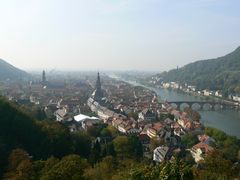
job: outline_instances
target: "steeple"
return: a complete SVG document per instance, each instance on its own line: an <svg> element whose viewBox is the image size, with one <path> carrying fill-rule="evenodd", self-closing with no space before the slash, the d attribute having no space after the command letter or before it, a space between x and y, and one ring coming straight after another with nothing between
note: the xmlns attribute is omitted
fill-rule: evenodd
<svg viewBox="0 0 240 180"><path fill-rule="evenodd" d="M45 70L43 70L42 75L42 85L46 85L46 75Z"/></svg>
<svg viewBox="0 0 240 180"><path fill-rule="evenodd" d="M96 88L95 86L96 90L101 91L101 85L100 76L99 72L98 72L96 84Z"/></svg>
<svg viewBox="0 0 240 180"><path fill-rule="evenodd" d="M98 71L97 78L96 85L95 89L94 98L96 101L100 101L103 97L103 93L101 87L100 75Z"/></svg>

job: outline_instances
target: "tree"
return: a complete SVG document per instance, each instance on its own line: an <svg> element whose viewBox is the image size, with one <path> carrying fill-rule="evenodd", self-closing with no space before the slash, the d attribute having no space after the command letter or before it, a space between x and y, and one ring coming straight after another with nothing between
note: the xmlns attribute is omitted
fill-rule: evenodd
<svg viewBox="0 0 240 180"><path fill-rule="evenodd" d="M193 179L193 173L190 167L184 162L177 159L173 159L172 163L168 162L164 162L155 166L144 165L135 164L135 166L129 166L128 170L123 173L118 173L121 174L125 179L136 180L134 179L143 180L147 180L145 179L154 180L158 179L169 180L176 180L185 179L189 180Z"/></svg>
<svg viewBox="0 0 240 180"><path fill-rule="evenodd" d="M70 180L74 180L83 179L84 177L84 168L85 170L88 166L88 164L86 160L77 155L69 155L65 157L59 162L50 168L49 171L45 172L41 177L42 180L56 180L54 179L62 180L66 180L66 179Z"/></svg>
<svg viewBox="0 0 240 180"><path fill-rule="evenodd" d="M199 142L197 135L187 134L183 136L182 139L183 144L186 145L187 148L190 148Z"/></svg>
<svg viewBox="0 0 240 180"><path fill-rule="evenodd" d="M158 140L155 138L151 138L150 141L150 146L149 147L152 153L157 147L158 147L165 144L165 141L163 139L159 140Z"/></svg>
<svg viewBox="0 0 240 180"><path fill-rule="evenodd" d="M143 155L143 149L142 144L138 137L133 135L132 135L128 137L129 145L130 143L130 148L131 156L134 158L141 158Z"/></svg>
<svg viewBox="0 0 240 180"><path fill-rule="evenodd" d="M90 161L91 165L93 165L98 162L100 161L101 157L101 146L98 140L96 140L96 141L93 145L90 156Z"/></svg>
<svg viewBox="0 0 240 180"><path fill-rule="evenodd" d="M104 128L100 133L101 137L112 137L112 133L111 132L108 128Z"/></svg>
<svg viewBox="0 0 240 180"><path fill-rule="evenodd" d="M113 157L111 156L106 156L101 162L96 164L93 168L88 168L85 173L85 177L88 179L95 180L104 179L108 180L112 179L112 175L116 172L116 167L117 169L116 163Z"/></svg>
<svg viewBox="0 0 240 180"><path fill-rule="evenodd" d="M41 126L42 133L43 131L45 135L46 136L41 139L43 139L41 143L42 147L42 151L40 152L44 155L42 156L48 157L52 155L60 158L68 154L71 154L73 151L73 143L72 143L70 134L68 128L61 124L56 122L46 121L42 121L37 123Z"/></svg>
<svg viewBox="0 0 240 180"><path fill-rule="evenodd" d="M125 136L117 136L119 137L115 138L113 142L115 151L116 152L118 156L123 157L129 157L131 149L131 148L128 138Z"/></svg>
<svg viewBox="0 0 240 180"><path fill-rule="evenodd" d="M74 147L74 153L80 155L81 157L88 158L90 154L91 150L91 137L90 137L86 134L81 132L77 132L77 133L72 134L73 147Z"/></svg>
<svg viewBox="0 0 240 180"><path fill-rule="evenodd" d="M8 164L7 173L4 174L4 178L7 179L30 179L30 171L32 164L29 157L28 153L24 150L20 149L14 149L9 156L8 160Z"/></svg>
<svg viewBox="0 0 240 180"><path fill-rule="evenodd" d="M105 128L106 128L107 125L105 124L98 124L87 128L87 133L88 135L93 137L97 137L101 136L101 131Z"/></svg>
<svg viewBox="0 0 240 180"><path fill-rule="evenodd" d="M236 179L239 177L240 167L239 165L233 165L231 161L227 160L224 158L222 153L218 151L214 151L212 152L206 156L205 160L201 162L200 163L197 169L194 169L194 173L197 178L198 176L198 179Z"/></svg>

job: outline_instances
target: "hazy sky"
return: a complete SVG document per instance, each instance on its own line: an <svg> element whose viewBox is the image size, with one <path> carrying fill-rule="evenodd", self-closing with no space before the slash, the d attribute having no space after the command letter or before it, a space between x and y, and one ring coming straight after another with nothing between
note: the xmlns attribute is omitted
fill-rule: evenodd
<svg viewBox="0 0 240 180"><path fill-rule="evenodd" d="M197 60L221 56L232 51L240 45L240 0L0 0L0 58L4 59L16 66L26 70L35 69L49 69L96 70L116 69L123 70L166 70L192 62Z"/></svg>

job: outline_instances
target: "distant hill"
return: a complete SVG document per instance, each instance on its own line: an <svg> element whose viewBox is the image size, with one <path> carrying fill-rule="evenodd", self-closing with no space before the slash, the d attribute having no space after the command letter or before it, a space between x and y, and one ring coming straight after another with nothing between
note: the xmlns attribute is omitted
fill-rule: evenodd
<svg viewBox="0 0 240 180"><path fill-rule="evenodd" d="M25 71L19 69L8 63L2 59L0 59L0 79L3 80L8 79L15 80L19 80L21 78L25 78L29 76Z"/></svg>
<svg viewBox="0 0 240 180"><path fill-rule="evenodd" d="M191 85L196 85L198 89L222 90L225 94L230 93L240 93L240 46L236 50L231 53L219 58L206 60L202 60L192 63L188 64L181 68L172 70L156 75L157 77L161 77L163 81L168 82L173 81L183 83L187 83Z"/></svg>

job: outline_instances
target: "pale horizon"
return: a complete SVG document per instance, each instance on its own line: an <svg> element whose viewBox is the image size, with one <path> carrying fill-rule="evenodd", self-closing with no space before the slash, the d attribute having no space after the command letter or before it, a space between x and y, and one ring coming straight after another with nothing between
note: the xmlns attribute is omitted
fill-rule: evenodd
<svg viewBox="0 0 240 180"><path fill-rule="evenodd" d="M21 69L28 71L32 70L53 69L60 70L77 71L82 70L86 71L127 70L150 71L163 71L182 66L191 62L219 57L227 54L235 50L240 44L240 13L238 9L240 2L236 0L145 0L120 1L94 0L85 1L81 0L54 0L50 1L44 0L26 0L20 1L14 0L0 1L0 58Z"/></svg>

